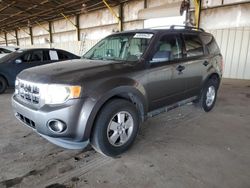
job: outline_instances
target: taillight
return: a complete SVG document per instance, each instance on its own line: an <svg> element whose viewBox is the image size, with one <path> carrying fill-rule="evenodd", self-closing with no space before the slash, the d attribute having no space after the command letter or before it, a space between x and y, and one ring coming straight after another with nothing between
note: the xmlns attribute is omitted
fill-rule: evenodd
<svg viewBox="0 0 250 188"><path fill-rule="evenodd" d="M221 59L221 66L222 74L224 71L224 61L222 57Z"/></svg>
<svg viewBox="0 0 250 188"><path fill-rule="evenodd" d="M219 62L221 69L222 74L224 71L224 61L222 56L220 56L220 60Z"/></svg>

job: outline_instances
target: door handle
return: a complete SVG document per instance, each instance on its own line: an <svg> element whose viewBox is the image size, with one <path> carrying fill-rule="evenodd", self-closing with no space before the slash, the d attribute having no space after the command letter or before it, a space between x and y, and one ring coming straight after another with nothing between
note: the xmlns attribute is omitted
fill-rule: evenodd
<svg viewBox="0 0 250 188"><path fill-rule="evenodd" d="M203 64L205 66L209 65L209 62L208 61L204 61Z"/></svg>
<svg viewBox="0 0 250 188"><path fill-rule="evenodd" d="M180 72L182 72L185 68L185 66L180 65L178 66L177 66L176 70Z"/></svg>

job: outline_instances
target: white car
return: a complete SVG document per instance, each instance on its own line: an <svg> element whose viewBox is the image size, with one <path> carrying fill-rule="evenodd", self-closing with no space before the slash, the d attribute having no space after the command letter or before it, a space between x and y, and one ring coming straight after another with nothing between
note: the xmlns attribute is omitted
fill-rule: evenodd
<svg viewBox="0 0 250 188"><path fill-rule="evenodd" d="M18 47L10 46L0 46L0 58L4 57L4 56L9 54L10 53L15 51L19 49Z"/></svg>

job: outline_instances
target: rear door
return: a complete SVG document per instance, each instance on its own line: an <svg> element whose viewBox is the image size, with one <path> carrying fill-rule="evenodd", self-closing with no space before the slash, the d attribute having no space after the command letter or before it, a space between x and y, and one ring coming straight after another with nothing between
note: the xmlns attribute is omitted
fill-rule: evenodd
<svg viewBox="0 0 250 188"><path fill-rule="evenodd" d="M192 33L188 33L186 34L182 34L185 48L184 47L185 65L185 72L187 76L186 79L187 86L185 94L187 98L198 95L201 90L203 78L203 75L207 75L205 73L210 63L207 56L206 55L205 49L198 35L199 34Z"/></svg>
<svg viewBox="0 0 250 188"><path fill-rule="evenodd" d="M179 34L165 34L160 37L159 41L156 45L154 51L155 51L150 59L150 66L148 70L147 77L147 84L146 88L148 96L149 104L149 109L150 111L164 106L172 104L184 98L185 98L184 94L186 86L185 78L186 80L185 68L183 65L182 60L183 56L181 39Z"/></svg>

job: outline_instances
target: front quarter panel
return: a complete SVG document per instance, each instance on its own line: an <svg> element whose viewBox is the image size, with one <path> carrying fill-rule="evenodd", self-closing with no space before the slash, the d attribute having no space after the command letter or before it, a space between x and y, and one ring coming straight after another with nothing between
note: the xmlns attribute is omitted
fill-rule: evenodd
<svg viewBox="0 0 250 188"><path fill-rule="evenodd" d="M119 77L121 78L115 78L104 81L97 85L96 86L96 87L92 89L94 90L88 91L87 98L86 98L84 106L83 106L79 122L85 122L85 130L80 130L76 132L84 132L84 140L89 138L91 133L92 128L94 124L95 119L98 113L105 103L111 99L117 96L124 94L134 97L134 100L140 103L142 109L143 107L143 112L147 111L148 106L146 98L146 93L144 87L138 82L132 79L128 78L123 78Z"/></svg>

